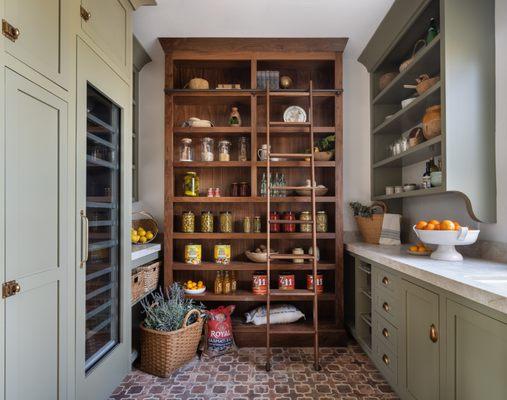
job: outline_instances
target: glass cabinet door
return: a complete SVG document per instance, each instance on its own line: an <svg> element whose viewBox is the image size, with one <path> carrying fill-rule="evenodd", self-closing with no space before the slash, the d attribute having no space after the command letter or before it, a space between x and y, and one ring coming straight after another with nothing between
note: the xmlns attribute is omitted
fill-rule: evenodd
<svg viewBox="0 0 507 400"><path fill-rule="evenodd" d="M86 157L86 214L88 218L88 259L86 265L86 333L85 367L87 371L115 347L119 342L120 279L119 275L120 243L119 239L120 229L119 223L120 201L120 108L92 86L88 84L87 93L87 134Z"/></svg>

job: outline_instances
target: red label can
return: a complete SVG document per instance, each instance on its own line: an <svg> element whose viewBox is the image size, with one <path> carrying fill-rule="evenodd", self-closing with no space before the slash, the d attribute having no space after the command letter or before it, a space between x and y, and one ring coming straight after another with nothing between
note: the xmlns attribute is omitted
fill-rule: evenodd
<svg viewBox="0 0 507 400"><path fill-rule="evenodd" d="M316 284L317 293L321 294L324 290L323 285L323 275L321 274L317 274L317 286ZM313 291L313 274L307 274L307 280L306 278L307 285L307 289Z"/></svg>
<svg viewBox="0 0 507 400"><path fill-rule="evenodd" d="M257 272L253 274L252 279L252 290L253 294L264 295L268 294L267 293L268 287L267 276L268 275L263 272Z"/></svg>
<svg viewBox="0 0 507 400"><path fill-rule="evenodd" d="M270 223L269 226L270 232L276 233L280 232L280 224L278 223ZM269 217L269 219L273 221L276 220L280 219L279 216L279 214L275 211L271 211Z"/></svg>
<svg viewBox="0 0 507 400"><path fill-rule="evenodd" d="M281 273L278 278L278 288L281 290L294 290L295 288L295 275L290 273Z"/></svg>

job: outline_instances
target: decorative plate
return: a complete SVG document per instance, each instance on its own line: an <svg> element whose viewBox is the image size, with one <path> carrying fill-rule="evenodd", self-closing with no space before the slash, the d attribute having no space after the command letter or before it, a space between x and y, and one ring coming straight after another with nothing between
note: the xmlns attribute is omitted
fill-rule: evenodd
<svg viewBox="0 0 507 400"><path fill-rule="evenodd" d="M306 113L304 109L298 106L289 106L285 111L283 116L284 122L294 123L301 122L306 122L307 117Z"/></svg>

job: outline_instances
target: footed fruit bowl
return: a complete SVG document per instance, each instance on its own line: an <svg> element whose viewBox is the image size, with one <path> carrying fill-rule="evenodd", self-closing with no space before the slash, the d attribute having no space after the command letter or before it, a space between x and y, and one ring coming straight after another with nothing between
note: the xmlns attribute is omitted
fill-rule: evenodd
<svg viewBox="0 0 507 400"><path fill-rule="evenodd" d="M475 243L481 230L471 230L466 227L461 227L457 230L448 231L440 230L421 230L413 226L413 230L421 241L426 244L431 244L438 245L438 248L429 256L433 259L447 261L462 261L463 257L460 253L456 251L455 246L462 245L469 245Z"/></svg>

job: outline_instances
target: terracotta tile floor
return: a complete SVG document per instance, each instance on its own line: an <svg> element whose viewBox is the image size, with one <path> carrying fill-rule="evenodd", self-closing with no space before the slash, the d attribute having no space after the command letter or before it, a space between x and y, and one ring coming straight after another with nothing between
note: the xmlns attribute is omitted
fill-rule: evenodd
<svg viewBox="0 0 507 400"><path fill-rule="evenodd" d="M369 359L356 344L351 344L346 347L321 349L321 360L322 370L318 372L314 371L312 363L312 348L273 348L272 372L268 373L264 370L265 348L242 348L237 355L226 355L212 359L194 360L168 378L160 378L149 375L134 369L113 393L109 399L161 400L172 399L198 400L229 399L270 399L283 400L294 399L307 400L314 399L373 400L398 398Z"/></svg>

